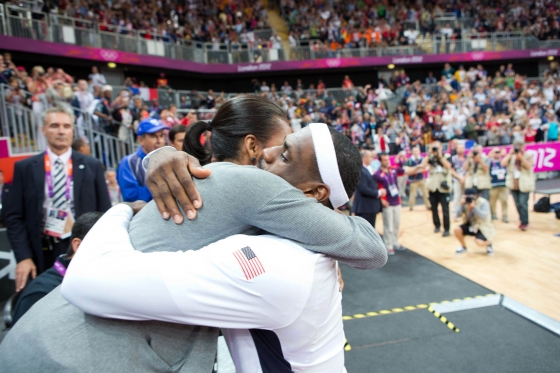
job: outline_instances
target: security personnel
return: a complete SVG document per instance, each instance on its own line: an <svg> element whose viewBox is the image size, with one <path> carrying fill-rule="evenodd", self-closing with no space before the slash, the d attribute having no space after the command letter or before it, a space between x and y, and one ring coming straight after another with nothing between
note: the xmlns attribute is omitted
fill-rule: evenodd
<svg viewBox="0 0 560 373"><path fill-rule="evenodd" d="M488 201L490 198L489 194L491 186L490 167L490 162L486 156L482 151L482 147L478 145L472 148L474 149L469 154L464 165L464 170L466 171L465 184L465 189L472 188L476 188L481 196Z"/></svg>
<svg viewBox="0 0 560 373"><path fill-rule="evenodd" d="M442 151L441 143L436 141L432 143L429 154L425 158L423 162L423 166L429 166L428 178L426 184L427 190L428 188L433 221L435 228L434 233L439 233L441 229L441 223L438 212L438 204L441 204L443 213L443 224L444 228L443 237L448 237L450 228L449 206L452 178L451 163L443 156Z"/></svg>

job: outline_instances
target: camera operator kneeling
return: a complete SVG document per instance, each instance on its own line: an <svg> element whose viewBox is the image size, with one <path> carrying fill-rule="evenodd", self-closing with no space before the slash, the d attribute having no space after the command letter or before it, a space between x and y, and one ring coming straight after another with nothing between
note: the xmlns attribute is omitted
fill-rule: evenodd
<svg viewBox="0 0 560 373"><path fill-rule="evenodd" d="M475 236L475 243L479 246L486 247L488 254L493 254L492 240L494 236L494 228L492 223L489 202L485 199L479 196L477 190L473 188L465 189L465 194L461 200L463 212L464 220L463 224L455 228L454 232L461 245L456 251L458 253L463 253L467 251L465 240L465 236Z"/></svg>

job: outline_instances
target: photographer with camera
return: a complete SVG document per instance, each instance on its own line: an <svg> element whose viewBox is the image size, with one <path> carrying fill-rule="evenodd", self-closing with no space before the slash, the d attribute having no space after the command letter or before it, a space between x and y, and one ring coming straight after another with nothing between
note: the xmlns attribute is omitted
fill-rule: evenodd
<svg viewBox="0 0 560 373"><path fill-rule="evenodd" d="M523 140L516 140L513 147L507 155L502 159L501 164L507 168L506 187L510 190L515 202L516 207L520 217L520 224L519 228L523 231L527 230L528 222L528 202L529 194L535 189L534 162L532 155L525 152L525 145Z"/></svg>
<svg viewBox="0 0 560 373"><path fill-rule="evenodd" d="M466 161L465 149L465 145L463 141L458 141L456 144L456 154L452 155L450 161L452 165L453 185L453 202L452 215L455 222L461 215L462 208L461 201L461 197L463 196L465 187L465 178L466 172L463 167Z"/></svg>
<svg viewBox="0 0 560 373"><path fill-rule="evenodd" d="M433 142L429 152L422 163L423 167L429 166L428 177L426 184L427 190L428 188L433 221L435 228L434 233L439 233L441 229L441 223L438 212L438 204L441 204L443 212L443 223L444 227L443 238L450 235L449 231L450 227L449 206L451 187L451 177L452 173L451 164L443 155L442 150L441 143L437 142Z"/></svg>
<svg viewBox="0 0 560 373"><path fill-rule="evenodd" d="M475 236L475 242L478 246L485 247L489 255L493 254L492 240L495 233L491 218L489 202L478 194L477 188L467 188L461 200L464 221L463 224L455 228L454 232L461 245L456 251L456 253L463 253L467 251L464 236Z"/></svg>
<svg viewBox="0 0 560 373"><path fill-rule="evenodd" d="M465 189L472 188L476 188L481 196L488 201L489 199L489 192L491 187L490 166L490 162L486 156L482 151L482 147L480 145L476 145L468 155L467 160L464 165L464 170L466 171L465 182Z"/></svg>
<svg viewBox="0 0 560 373"><path fill-rule="evenodd" d="M505 150L503 151L498 148L494 148L490 153L490 167L491 183L492 187L490 191L490 205L492 217L492 220L498 220L496 206L498 200L500 201L502 208L502 220L504 223L508 223L508 190L506 186L506 182L507 168L501 164L501 159L504 154L505 156Z"/></svg>

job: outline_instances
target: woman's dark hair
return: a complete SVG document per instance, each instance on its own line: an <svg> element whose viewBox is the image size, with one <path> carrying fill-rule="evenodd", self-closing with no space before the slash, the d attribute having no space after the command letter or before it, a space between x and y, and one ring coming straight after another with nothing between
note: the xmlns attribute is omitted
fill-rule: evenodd
<svg viewBox="0 0 560 373"><path fill-rule="evenodd" d="M266 98L258 96L241 96L232 99L221 106L211 122L199 121L188 126L182 150L199 159L201 165L210 163L212 157L217 161L222 161L226 159L238 160L241 142L247 135L252 134L261 142L266 143L281 125L283 120L287 124L287 116L280 106ZM200 141L201 135L207 130L212 132L211 139L211 153Z"/></svg>
<svg viewBox="0 0 560 373"><path fill-rule="evenodd" d="M187 127L183 125L180 124L173 127L169 130L168 136L170 141L173 142L174 142L175 138L175 136L179 133L187 132Z"/></svg>

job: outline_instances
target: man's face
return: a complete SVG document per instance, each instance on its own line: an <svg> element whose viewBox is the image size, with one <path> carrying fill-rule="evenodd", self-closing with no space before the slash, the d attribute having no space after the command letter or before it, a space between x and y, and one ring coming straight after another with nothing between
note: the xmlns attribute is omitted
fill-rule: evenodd
<svg viewBox="0 0 560 373"><path fill-rule="evenodd" d="M135 100L134 98L134 107L138 109L140 109L142 106L142 99L140 99L136 98Z"/></svg>
<svg viewBox="0 0 560 373"><path fill-rule="evenodd" d="M284 179L296 188L303 183L309 180L310 168L315 166L313 160L315 156L314 146L310 129L306 128L296 133L287 134L282 145L270 147L265 149L263 154L263 158L257 163L258 167L274 174ZM310 173L315 175L316 171Z"/></svg>
<svg viewBox="0 0 560 373"><path fill-rule="evenodd" d="M105 176L108 183L113 184L116 182L116 175L115 171L107 171Z"/></svg>
<svg viewBox="0 0 560 373"><path fill-rule="evenodd" d="M63 113L51 113L47 115L45 122L42 127L42 133L46 138L50 148L56 150L65 151L71 146L73 137L73 124L70 115Z"/></svg>
<svg viewBox="0 0 560 373"><path fill-rule="evenodd" d="M91 156L91 149L89 145L90 144L84 143L84 146L83 144L81 148L80 146L79 152L85 155L90 156Z"/></svg>
<svg viewBox="0 0 560 373"><path fill-rule="evenodd" d="M465 151L465 147L464 144L459 144L457 147L457 153L461 155L463 155Z"/></svg>
<svg viewBox="0 0 560 373"><path fill-rule="evenodd" d="M108 90L106 90L103 92L103 96L107 99L111 99L112 97L112 91Z"/></svg>
<svg viewBox="0 0 560 373"><path fill-rule="evenodd" d="M389 157L390 156L384 155L380 157L380 159L381 167L385 169L389 168L390 164Z"/></svg>
<svg viewBox="0 0 560 373"><path fill-rule="evenodd" d="M139 140L140 144L145 152L148 153L152 151L162 147L165 143L165 139L164 130L161 130L157 132L152 134L147 134L139 136Z"/></svg>
<svg viewBox="0 0 560 373"><path fill-rule="evenodd" d="M81 91L86 91L88 86L86 81L85 80L81 80L78 82L78 86L80 90Z"/></svg>
<svg viewBox="0 0 560 373"><path fill-rule="evenodd" d="M184 132L179 132L175 134L174 140L175 141L171 142L171 146L180 151L182 151L183 147L184 140L186 133Z"/></svg>
<svg viewBox="0 0 560 373"><path fill-rule="evenodd" d="M420 149L418 147L414 147L412 150L412 155L416 157L418 157L420 154Z"/></svg>

